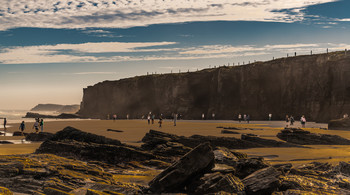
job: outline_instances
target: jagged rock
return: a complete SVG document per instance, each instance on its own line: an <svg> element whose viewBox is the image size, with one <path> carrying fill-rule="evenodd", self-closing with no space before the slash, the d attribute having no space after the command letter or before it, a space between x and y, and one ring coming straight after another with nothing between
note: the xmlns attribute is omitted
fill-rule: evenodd
<svg viewBox="0 0 350 195"><path fill-rule="evenodd" d="M157 159L157 157L152 154L145 151L138 150L134 148L126 146L122 146L114 145L80 142L74 140L70 140L54 141L48 140L43 142L40 146L36 151L36 153L46 153L60 155L58 156L72 157L84 160L90 160L103 161L108 163L115 164L132 161L141 161L153 159Z"/></svg>
<svg viewBox="0 0 350 195"><path fill-rule="evenodd" d="M277 164L273 165L273 167L282 173L285 174L290 171L293 165L291 163L287 163L285 164Z"/></svg>
<svg viewBox="0 0 350 195"><path fill-rule="evenodd" d="M238 160L239 160L229 149L222 147L218 147L212 152L214 152L215 160L216 163L220 163L228 165L236 165Z"/></svg>
<svg viewBox="0 0 350 195"><path fill-rule="evenodd" d="M71 140L73 140L81 142L92 143L101 144L118 145L122 145L120 141L118 140L108 138L94 134L85 132L69 126L58 132L49 140L55 141L66 140L66 139Z"/></svg>
<svg viewBox="0 0 350 195"><path fill-rule="evenodd" d="M0 194L3 195L13 195L13 192L8 189L4 187L0 187Z"/></svg>
<svg viewBox="0 0 350 195"><path fill-rule="evenodd" d="M200 176L209 171L214 167L214 154L211 147L209 143L205 143L199 145L192 150L180 159L154 178L149 184L150 188L149 188L151 192L157 193L166 192L174 192L183 190L185 186L189 184L191 179Z"/></svg>
<svg viewBox="0 0 350 195"><path fill-rule="evenodd" d="M344 118L335 120L330 120L328 124L328 129L333 130L350 130L350 117L348 117Z"/></svg>
<svg viewBox="0 0 350 195"><path fill-rule="evenodd" d="M52 138L54 134L47 132L41 132L37 133L30 133L25 136L25 140L28 141L39 142L47 140Z"/></svg>
<svg viewBox="0 0 350 195"><path fill-rule="evenodd" d="M244 190L244 186L240 179L231 174L228 174L224 175L218 172L207 174L206 174L198 180L194 181L188 186L186 191L191 194L193 193L196 194L212 194L220 192L234 193L243 192Z"/></svg>
<svg viewBox="0 0 350 195"><path fill-rule="evenodd" d="M150 159L152 160L147 160L142 162L142 164L146 166L155 167L159 169L164 169L170 166L171 164L167 162L161 161L162 160Z"/></svg>
<svg viewBox="0 0 350 195"><path fill-rule="evenodd" d="M312 133L309 132L301 129L291 128L286 128L283 130L281 130L281 132L277 134L277 137L283 140L294 144L307 145L350 145L350 140L341 137L337 135L320 134Z"/></svg>
<svg viewBox="0 0 350 195"><path fill-rule="evenodd" d="M224 129L224 130L221 131L222 134L240 134L240 133L233 131Z"/></svg>
<svg viewBox="0 0 350 195"><path fill-rule="evenodd" d="M256 171L270 166L271 165L262 158L247 158L245 159L240 159L234 163L236 164L232 166L236 169L236 176L242 179Z"/></svg>
<svg viewBox="0 0 350 195"><path fill-rule="evenodd" d="M265 146L270 147L305 147L303 146L302 146L294 144L284 142L268 139L264 139L257 136L256 135L242 134L241 137L242 140L250 141L251 142L258 143Z"/></svg>
<svg viewBox="0 0 350 195"><path fill-rule="evenodd" d="M245 187L245 190L247 194L248 195L252 194L253 195L261 195L270 194L276 190L280 185L280 182L278 178L281 174L281 173L274 168L272 167L268 167L263 169L262 169L255 172L243 179L242 181Z"/></svg>
<svg viewBox="0 0 350 195"><path fill-rule="evenodd" d="M350 164L346 162L341 161L335 168L334 166L334 170L348 177L350 177Z"/></svg>

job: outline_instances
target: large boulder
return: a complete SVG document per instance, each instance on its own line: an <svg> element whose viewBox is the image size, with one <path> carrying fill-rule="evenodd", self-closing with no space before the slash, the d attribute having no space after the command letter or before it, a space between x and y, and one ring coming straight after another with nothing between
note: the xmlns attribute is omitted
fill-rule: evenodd
<svg viewBox="0 0 350 195"><path fill-rule="evenodd" d="M28 141L39 142L47 140L52 138L54 134L47 132L41 132L37 133L29 133L25 136L25 140Z"/></svg>
<svg viewBox="0 0 350 195"><path fill-rule="evenodd" d="M54 141L69 140L73 140L81 142L90 143L102 144L117 145L122 145L120 141L118 140L108 138L94 134L82 131L77 129L73 127L68 126L62 130L56 133L50 140Z"/></svg>
<svg viewBox="0 0 350 195"><path fill-rule="evenodd" d="M79 142L74 140L65 140L57 141L47 140L41 144L35 153L42 153L54 154L59 156L70 157L83 160L102 161L112 164L116 164L125 162L136 161L141 161L153 159L157 159L156 156L148 152L136 149L131 147L119 145L101 144L83 142Z"/></svg>
<svg viewBox="0 0 350 195"><path fill-rule="evenodd" d="M214 167L214 154L212 149L209 143L204 143L199 145L185 155L179 160L174 163L154 178L149 184L149 190L154 193L171 192L179 192L184 190L185 186L189 185L193 179L197 178L203 175Z"/></svg>
<svg viewBox="0 0 350 195"><path fill-rule="evenodd" d="M282 174L274 168L272 167L268 167L263 169L262 169L255 172L248 176L242 180L244 185L245 185L245 190L247 195L261 195L270 194L276 190L279 186L280 182L278 177Z"/></svg>
<svg viewBox="0 0 350 195"><path fill-rule="evenodd" d="M333 130L350 130L350 117L345 117L347 118L338 119L329 121L328 125L328 129Z"/></svg>
<svg viewBox="0 0 350 195"><path fill-rule="evenodd" d="M350 140L341 137L337 135L322 134L312 133L311 132L300 129L294 128L286 128L283 130L281 130L281 132L277 134L277 137L283 140L294 144L307 145L350 145Z"/></svg>

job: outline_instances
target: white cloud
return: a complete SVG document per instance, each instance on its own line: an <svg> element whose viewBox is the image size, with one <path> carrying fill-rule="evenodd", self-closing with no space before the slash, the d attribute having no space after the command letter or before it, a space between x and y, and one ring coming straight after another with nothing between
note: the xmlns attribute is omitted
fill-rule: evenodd
<svg viewBox="0 0 350 195"><path fill-rule="evenodd" d="M219 20L228 21L265 21L290 22L303 20L304 14L302 11L306 6L337 1L335 0L275 0L271 1L265 0L246 0L242 4L241 0L169 0L131 0L127 1L123 0L26 0L3 0L0 5L0 30L4 30L12 28L21 27L60 28L85 28L89 27L118 28L123 28L137 26L143 26L152 24L171 23L198 21L215 21ZM289 13L276 11L276 10L290 10Z"/></svg>
<svg viewBox="0 0 350 195"><path fill-rule="evenodd" d="M346 18L342 19L337 19L336 21L346 22L350 22L350 18Z"/></svg>
<svg viewBox="0 0 350 195"><path fill-rule="evenodd" d="M309 54L311 50L315 53L320 53L325 52L327 47L331 51L342 50L346 48L350 48L350 45L344 44L321 43L315 44L306 44L302 43L290 44L266 45L262 46L250 45L242 45L238 46L230 45L206 45L195 47L188 47L180 48L178 47L153 49L149 47L160 46L177 46L175 42L146 42L132 43L110 42L102 42L99 43L65 44L51 45L31 46L4 48L0 53L0 63L5 64L51 63L71 63L94 62L110 62L133 61L171 60L186 60L199 59L222 58L232 58L254 56L262 56L292 53L297 52L297 54ZM79 75L90 74L112 74L109 72L84 72L80 73L74 73Z"/></svg>

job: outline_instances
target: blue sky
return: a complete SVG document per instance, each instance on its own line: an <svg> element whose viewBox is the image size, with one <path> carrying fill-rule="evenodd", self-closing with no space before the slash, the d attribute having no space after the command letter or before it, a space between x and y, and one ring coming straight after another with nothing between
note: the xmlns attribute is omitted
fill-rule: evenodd
<svg viewBox="0 0 350 195"><path fill-rule="evenodd" d="M53 103L70 104L81 103L83 88L105 80L112 80L150 73L165 73L183 71L189 71L227 64L235 64L257 60L263 61L285 56L289 53L305 54L325 52L327 47L331 51L350 49L350 1L326 0L248 0L244 1L234 0L166 0L162 1L154 0L145 1L135 0L4 0L0 7L0 109L28 109L39 103Z"/></svg>

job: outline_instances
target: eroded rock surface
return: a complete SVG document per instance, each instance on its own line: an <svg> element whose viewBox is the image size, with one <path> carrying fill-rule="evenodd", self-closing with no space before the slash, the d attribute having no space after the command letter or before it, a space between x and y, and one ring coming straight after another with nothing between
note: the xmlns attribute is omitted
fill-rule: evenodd
<svg viewBox="0 0 350 195"><path fill-rule="evenodd" d="M350 145L350 140L341 137L337 135L320 134L314 133L300 129L294 128L286 128L283 130L281 130L281 132L277 134L277 137L287 142L295 144L306 145Z"/></svg>
<svg viewBox="0 0 350 195"><path fill-rule="evenodd" d="M350 130L350 117L348 117L344 118L335 120L330 120L328 124L328 129L333 130Z"/></svg>

